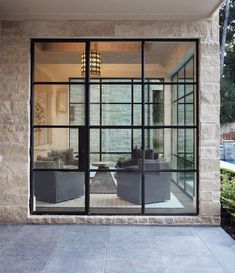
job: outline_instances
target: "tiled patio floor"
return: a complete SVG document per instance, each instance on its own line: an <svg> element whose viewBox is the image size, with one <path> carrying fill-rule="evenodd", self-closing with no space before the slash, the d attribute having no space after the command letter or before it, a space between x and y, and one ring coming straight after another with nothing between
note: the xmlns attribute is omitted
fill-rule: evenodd
<svg viewBox="0 0 235 273"><path fill-rule="evenodd" d="M36 273L40 272L47 273L109 273L226 273L235 273L235 243L220 227L187 227L131 226L109 226L75 225L0 225L0 273Z"/></svg>

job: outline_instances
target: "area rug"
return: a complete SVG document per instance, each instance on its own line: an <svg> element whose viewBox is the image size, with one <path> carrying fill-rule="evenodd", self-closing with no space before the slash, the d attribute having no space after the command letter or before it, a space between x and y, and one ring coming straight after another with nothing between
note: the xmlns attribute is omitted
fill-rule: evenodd
<svg viewBox="0 0 235 273"><path fill-rule="evenodd" d="M119 198L118 198L116 194L91 194L90 197L90 207L97 208L137 208L142 206L135 204L124 200ZM84 195L83 197L82 197L67 201L58 203L51 203L47 202L39 201L36 202L36 206L37 208L44 207L53 207L64 208L75 207L79 208L84 207L85 201ZM171 199L167 201L148 204L146 204L145 208L184 208L184 207L181 203L172 192L171 195Z"/></svg>

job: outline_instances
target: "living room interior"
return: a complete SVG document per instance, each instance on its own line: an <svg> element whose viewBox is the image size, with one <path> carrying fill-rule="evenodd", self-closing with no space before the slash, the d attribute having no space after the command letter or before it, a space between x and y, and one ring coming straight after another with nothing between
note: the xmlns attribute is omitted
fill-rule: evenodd
<svg viewBox="0 0 235 273"><path fill-rule="evenodd" d="M39 212L65 212L84 213L88 202L90 214L143 214L168 214L180 213L184 214L195 213L197 208L197 92L197 47L195 41L147 41L143 42L139 41L91 41L88 46L87 42L56 41L43 41L34 43L33 74L33 117L32 132L33 154L32 163L35 210ZM88 52L90 58L85 58Z"/></svg>

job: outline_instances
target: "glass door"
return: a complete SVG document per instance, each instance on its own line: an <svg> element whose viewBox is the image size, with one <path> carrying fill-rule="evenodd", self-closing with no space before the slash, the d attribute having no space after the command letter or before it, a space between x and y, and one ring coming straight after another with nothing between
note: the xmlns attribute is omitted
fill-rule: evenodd
<svg viewBox="0 0 235 273"><path fill-rule="evenodd" d="M33 104L32 113L32 136L31 143L33 144L31 165L33 184L33 210L39 213L85 213L86 195L86 176L88 157L87 159L88 149L86 119L86 94L85 75L81 75L77 81L73 82L71 78L80 68L81 57L85 49L85 43L53 42L39 42L34 44L34 71L32 87L32 100ZM78 61L74 61L74 56L78 57Z"/></svg>
<svg viewBox="0 0 235 273"><path fill-rule="evenodd" d="M96 39L50 40L37 39L32 42L31 140L31 209L32 213L83 214L106 214L110 215L121 214L191 214L197 212L198 155L198 102L197 54L198 48L196 40L133 39L119 40Z"/></svg>
<svg viewBox="0 0 235 273"><path fill-rule="evenodd" d="M90 182L90 214L140 214L142 210L142 158L143 154L142 145L142 97L141 74L141 42L99 42L91 42L90 46L91 52L97 51L101 59L101 69L94 69L90 67L90 81L89 85L90 99L89 107L90 111L90 162L89 166ZM93 66L97 63L91 61L90 66ZM98 70L99 74L94 72Z"/></svg>

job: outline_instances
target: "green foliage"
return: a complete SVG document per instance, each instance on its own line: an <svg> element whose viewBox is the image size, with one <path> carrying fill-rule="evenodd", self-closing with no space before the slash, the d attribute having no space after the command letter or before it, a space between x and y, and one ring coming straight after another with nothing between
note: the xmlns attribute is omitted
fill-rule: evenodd
<svg viewBox="0 0 235 273"><path fill-rule="evenodd" d="M234 43L235 23L235 0L230 0L230 11L228 25L226 41L228 45L229 44ZM221 41L223 25L224 21L224 15L225 4L220 10L220 15L219 19L220 27L220 41Z"/></svg>
<svg viewBox="0 0 235 273"><path fill-rule="evenodd" d="M221 169L221 199L222 207L228 211L232 216L234 220L235 218L235 172L227 169Z"/></svg>
<svg viewBox="0 0 235 273"><path fill-rule="evenodd" d="M226 41L225 54L224 63L223 76L221 82L221 109L220 118L221 124L227 123L235 121L235 0L230 0L230 8L228 25L227 32ZM223 6L220 11L220 40L221 42L223 28L224 18L224 14L225 6Z"/></svg>
<svg viewBox="0 0 235 273"><path fill-rule="evenodd" d="M220 116L220 120L221 124L232 122L234 122L235 120L235 84L229 80L223 79L221 81L221 91L220 89L221 95L221 103Z"/></svg>
<svg viewBox="0 0 235 273"><path fill-rule="evenodd" d="M230 83L235 83L235 0L230 0L230 8L228 25L227 30L225 53L226 52L224 63L223 79L227 80ZM224 17L225 13L224 12L225 6L223 6L220 11L220 41L221 43L223 29Z"/></svg>

